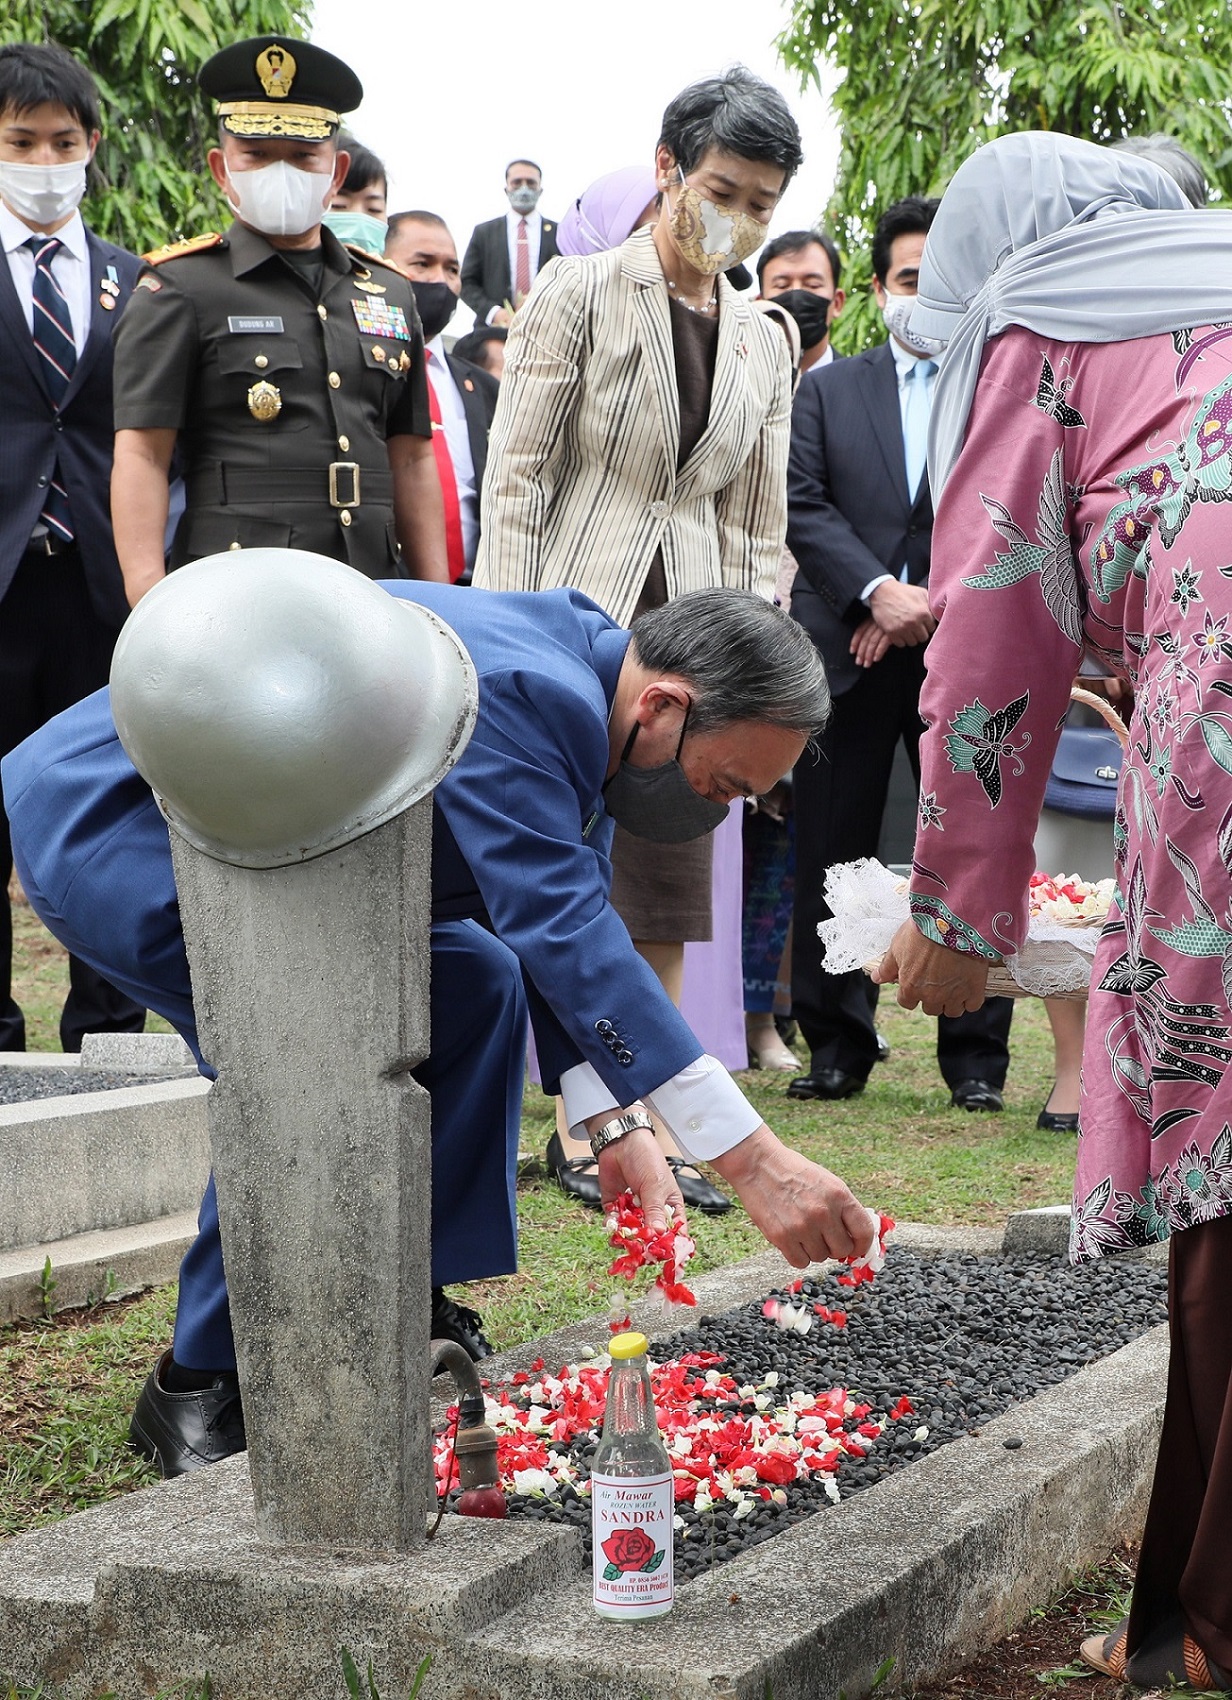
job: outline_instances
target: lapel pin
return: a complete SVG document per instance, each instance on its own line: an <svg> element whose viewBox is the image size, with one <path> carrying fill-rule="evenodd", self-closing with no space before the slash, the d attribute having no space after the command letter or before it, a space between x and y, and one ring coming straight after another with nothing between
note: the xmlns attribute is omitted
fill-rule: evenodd
<svg viewBox="0 0 1232 1700"><path fill-rule="evenodd" d="M99 304L105 311L114 311L116 304L115 298L110 294L104 291L100 295L99 300Z"/></svg>

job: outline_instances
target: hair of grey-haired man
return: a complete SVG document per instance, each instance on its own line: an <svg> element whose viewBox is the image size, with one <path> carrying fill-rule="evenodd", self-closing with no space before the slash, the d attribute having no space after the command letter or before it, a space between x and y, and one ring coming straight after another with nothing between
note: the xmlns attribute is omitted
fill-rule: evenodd
<svg viewBox="0 0 1232 1700"><path fill-rule="evenodd" d="M1172 137L1162 133L1154 133L1144 136L1128 136L1112 144L1113 149L1148 159L1170 175L1194 208L1206 207L1208 199L1208 185L1204 171L1197 159Z"/></svg>
<svg viewBox="0 0 1232 1700"><path fill-rule="evenodd" d="M654 674L679 674L696 692L688 724L692 731L713 730L741 720L781 726L812 739L821 733L830 715L830 693L823 664L810 635L778 606L749 591L718 587L688 592L638 617L632 628L635 658Z"/></svg>

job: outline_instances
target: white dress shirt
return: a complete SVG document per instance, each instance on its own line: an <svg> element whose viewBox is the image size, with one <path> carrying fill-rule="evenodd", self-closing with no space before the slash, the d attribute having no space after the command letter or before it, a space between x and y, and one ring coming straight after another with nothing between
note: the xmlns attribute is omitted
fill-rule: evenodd
<svg viewBox="0 0 1232 1700"><path fill-rule="evenodd" d="M478 542L478 496L464 403L447 361L442 333L426 345L428 375L439 402L442 423L453 467L459 502L463 544L467 570L473 569Z"/></svg>
<svg viewBox="0 0 1232 1700"><path fill-rule="evenodd" d="M724 1067L714 1058L705 1054L643 1098L668 1128L685 1153L695 1159L713 1160L741 1142L761 1125L764 1118L747 1099ZM623 1109L590 1063L581 1063L561 1074L560 1087L569 1133L576 1139L587 1139L584 1124L590 1117Z"/></svg>
<svg viewBox="0 0 1232 1700"><path fill-rule="evenodd" d="M921 360L891 336L889 342L895 365L900 413L900 428L906 441L906 412L909 383L916 381L910 374L914 374ZM883 582L894 582L894 575L884 571L866 584L859 599L867 606L875 588ZM905 562L898 576L901 582L908 583L908 567Z"/></svg>
<svg viewBox="0 0 1232 1700"><path fill-rule="evenodd" d="M78 211L54 236L63 245L52 261L52 274L67 300L77 354L81 355L89 334L91 315L91 276L86 231ZM42 237L42 233L33 230L0 202L0 236L16 292L33 337L33 312L34 254L23 245L33 236Z"/></svg>
<svg viewBox="0 0 1232 1700"><path fill-rule="evenodd" d="M518 230L524 216L527 227L527 240L529 255L530 279L532 283L539 269L539 256L543 219L537 211L523 216L511 208L506 212L507 243L510 283L510 301L516 293ZM489 310L486 323L492 323L494 315L504 305L501 303Z"/></svg>

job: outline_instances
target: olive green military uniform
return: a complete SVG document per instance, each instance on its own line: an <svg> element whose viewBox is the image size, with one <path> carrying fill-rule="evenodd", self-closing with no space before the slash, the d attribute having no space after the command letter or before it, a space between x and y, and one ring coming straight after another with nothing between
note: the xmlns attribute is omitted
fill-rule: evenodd
<svg viewBox="0 0 1232 1700"><path fill-rule="evenodd" d="M175 429L188 504L177 531L170 564L174 566L230 548L272 546L300 548L344 560L371 577L407 576L396 543L387 438L431 435L422 332L411 285L403 274L370 255L344 247L323 228L319 287L309 268L297 267L258 233L236 222L226 234L159 249L139 279L116 333L114 382L116 429Z"/></svg>

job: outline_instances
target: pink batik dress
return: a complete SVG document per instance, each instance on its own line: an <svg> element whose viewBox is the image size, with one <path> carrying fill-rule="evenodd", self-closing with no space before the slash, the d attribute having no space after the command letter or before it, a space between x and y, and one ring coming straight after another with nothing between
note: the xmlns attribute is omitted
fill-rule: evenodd
<svg viewBox="0 0 1232 1700"><path fill-rule="evenodd" d="M1057 343L1016 327L988 343L963 449L938 507L930 590L939 625L927 651L920 807L911 898L914 919L928 938L991 959L1014 953L1026 934L1033 836L1072 683L1085 650L1131 681L1136 696L1114 827L1117 892L1094 964L1086 1042L1071 1250L1074 1261L1166 1239L1170 1233L1221 1216L1232 1207L1232 901L1232 328L1216 327L1109 345Z"/></svg>

